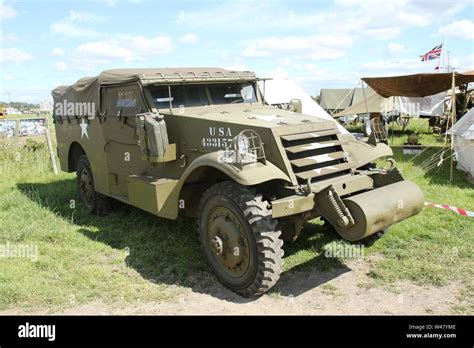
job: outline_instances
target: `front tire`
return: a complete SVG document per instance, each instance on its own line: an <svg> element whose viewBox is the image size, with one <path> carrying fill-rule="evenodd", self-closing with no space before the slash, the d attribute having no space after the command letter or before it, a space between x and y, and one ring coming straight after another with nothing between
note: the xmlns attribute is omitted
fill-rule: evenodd
<svg viewBox="0 0 474 348"><path fill-rule="evenodd" d="M260 195L245 187L233 182L223 182L210 187L204 194L199 204L198 225L198 230L202 247L210 265L220 282L238 294L245 297L258 296L269 290L278 281L281 270L283 253L282 247L284 242L280 239L281 231L277 221L273 219L269 207L269 203Z"/></svg>
<svg viewBox="0 0 474 348"><path fill-rule="evenodd" d="M105 196L95 191L94 181L90 164L86 155L81 155L78 160L76 174L77 178L76 179L78 193L84 205L89 212L100 216L105 215L110 211L110 203L108 197Z"/></svg>

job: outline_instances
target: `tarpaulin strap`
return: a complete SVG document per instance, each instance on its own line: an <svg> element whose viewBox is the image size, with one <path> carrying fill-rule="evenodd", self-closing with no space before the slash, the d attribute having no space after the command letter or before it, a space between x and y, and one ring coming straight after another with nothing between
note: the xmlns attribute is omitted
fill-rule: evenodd
<svg viewBox="0 0 474 348"><path fill-rule="evenodd" d="M453 207L455 206L437 204L430 202L425 202L424 205L443 209L452 211L458 214L463 216L474 217L474 212L468 211L461 208Z"/></svg>

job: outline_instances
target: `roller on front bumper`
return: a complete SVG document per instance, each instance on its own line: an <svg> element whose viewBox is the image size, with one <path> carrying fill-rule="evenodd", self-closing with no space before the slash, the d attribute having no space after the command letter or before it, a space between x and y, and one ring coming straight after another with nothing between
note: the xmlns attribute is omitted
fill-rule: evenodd
<svg viewBox="0 0 474 348"><path fill-rule="evenodd" d="M318 212L333 225L338 233L345 239L352 241L356 241L362 239L382 230L387 227L419 213L422 209L424 205L424 196L420 188L412 182L406 181L401 181L341 199L332 185L316 194L315 199L315 207Z"/></svg>

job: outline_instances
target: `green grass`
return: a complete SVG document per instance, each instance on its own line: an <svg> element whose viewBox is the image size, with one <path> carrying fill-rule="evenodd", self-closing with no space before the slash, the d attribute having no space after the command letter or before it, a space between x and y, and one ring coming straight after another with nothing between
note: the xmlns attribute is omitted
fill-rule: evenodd
<svg viewBox="0 0 474 348"><path fill-rule="evenodd" d="M407 137L410 132L416 132L418 135L418 140L424 147L435 146L444 146L445 142L445 136L432 133L428 125L428 118L410 119L407 128L403 131L403 127L396 123L390 123L388 131L388 141L390 146L400 146L407 142ZM359 125L350 125L346 128L351 132L356 132L361 133L362 131L360 123Z"/></svg>
<svg viewBox="0 0 474 348"><path fill-rule="evenodd" d="M17 258L0 258L0 309L15 306L23 309L38 307L56 309L66 306L98 300L108 303L133 302L137 300L158 301L169 299L180 293L179 279L172 276L176 273L185 278L187 266L194 267L192 261L199 258L193 256L196 252L191 235L182 224L163 221L136 210L125 207L104 218L95 217L86 213L78 203L77 209L70 209L70 199L77 199L74 187L74 175L64 173L57 177L52 174L45 148L33 152L7 147L0 152L0 244L35 244L40 252L38 262ZM192 256L189 260L181 255Z"/></svg>
<svg viewBox="0 0 474 348"><path fill-rule="evenodd" d="M40 118L42 118L46 117L51 119L51 114L40 114L39 116L36 114L11 114L9 115L5 115L5 119L13 120L20 119Z"/></svg>
<svg viewBox="0 0 474 348"><path fill-rule="evenodd" d="M0 258L0 309L13 308L23 309L48 308L54 310L97 300L115 304L170 300L180 294L186 286L198 291L204 291L215 282L201 253L196 237L194 220L184 218L173 221L158 218L132 207L117 204L110 216L99 217L88 214L77 201L75 209L70 208L71 200L77 200L74 174L53 175L46 148L40 147L35 151L6 145L0 152L0 243L37 245L40 256L36 263L26 259ZM370 274L376 282L391 283L398 280L409 280L421 285L438 286L456 282L466 289L473 289L474 222L472 218L462 217L451 212L433 208L425 208L420 214L393 226L384 237L364 249L372 266ZM395 148L395 158L404 175L419 185L425 193L426 200L474 210L474 191L459 171L455 171L454 181L449 185L449 162L439 169L418 176L421 162L440 148L429 149L412 161L401 153L401 148ZM330 245L343 246L348 244L326 230L319 220L313 220L305 226L301 236L296 242L285 246L285 263L283 275L313 270L343 272L349 270L351 260L325 257L324 252ZM460 313L474 313L474 308L468 291L463 291L455 310ZM425 132L420 141L426 145L438 145L438 137ZM399 144L407 137L398 133L394 140ZM273 293L286 292L277 285ZM419 126L418 122L412 122L409 128ZM369 258L376 254L383 257Z"/></svg>

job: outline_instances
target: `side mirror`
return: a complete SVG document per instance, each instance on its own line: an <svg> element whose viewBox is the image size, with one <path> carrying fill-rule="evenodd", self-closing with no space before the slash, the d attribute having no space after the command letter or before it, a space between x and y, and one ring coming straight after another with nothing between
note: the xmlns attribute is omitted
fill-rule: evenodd
<svg viewBox="0 0 474 348"><path fill-rule="evenodd" d="M290 100L288 107L289 110L296 113L302 113L302 103L300 99L294 99Z"/></svg>

